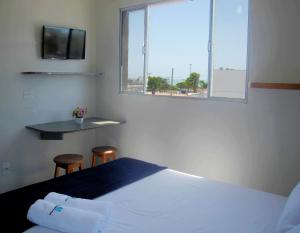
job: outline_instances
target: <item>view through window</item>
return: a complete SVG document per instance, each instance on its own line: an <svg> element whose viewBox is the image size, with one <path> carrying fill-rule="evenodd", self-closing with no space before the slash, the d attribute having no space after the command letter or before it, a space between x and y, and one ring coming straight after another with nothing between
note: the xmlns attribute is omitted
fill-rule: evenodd
<svg viewBox="0 0 300 233"><path fill-rule="evenodd" d="M247 54L248 8L248 0L215 0L214 22L213 39L213 50L212 57L213 61L211 89L211 95L215 97L223 97L244 99L247 81L246 79L247 67Z"/></svg>
<svg viewBox="0 0 300 233"><path fill-rule="evenodd" d="M244 99L246 87L247 50L248 10L248 0L200 0L186 1L168 1L164 3L148 5L137 8L122 10L121 57L121 91L125 93L141 93L149 95L158 95L202 98L211 97L220 97Z"/></svg>

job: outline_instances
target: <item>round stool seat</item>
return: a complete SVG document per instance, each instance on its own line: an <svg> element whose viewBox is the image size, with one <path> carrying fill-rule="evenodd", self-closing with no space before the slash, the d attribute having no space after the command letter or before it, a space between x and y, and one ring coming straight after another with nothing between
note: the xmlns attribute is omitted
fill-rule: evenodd
<svg viewBox="0 0 300 233"><path fill-rule="evenodd" d="M104 153L107 154L116 152L118 150L115 147L111 146L98 146L100 147L96 147L92 149L93 154L94 153L98 153L100 154Z"/></svg>
<svg viewBox="0 0 300 233"><path fill-rule="evenodd" d="M116 158L116 156L117 148L116 148L112 146L100 146L92 149L93 156L92 159L92 166L93 168L96 164L96 158L99 157L100 157L101 161L101 163L105 163L109 161L110 160L115 160Z"/></svg>
<svg viewBox="0 0 300 233"><path fill-rule="evenodd" d="M63 155L59 155L54 158L54 162L60 164L64 164L66 165L71 164L78 163L82 161L83 161L83 156L78 154L61 154Z"/></svg>
<svg viewBox="0 0 300 233"><path fill-rule="evenodd" d="M66 174L72 173L74 169L77 168L80 170L84 169L83 168L83 162L84 158L82 155L76 154L62 154L57 156L53 159L56 165L55 169L55 173L54 177L60 176L59 175L59 168L62 168L66 170Z"/></svg>

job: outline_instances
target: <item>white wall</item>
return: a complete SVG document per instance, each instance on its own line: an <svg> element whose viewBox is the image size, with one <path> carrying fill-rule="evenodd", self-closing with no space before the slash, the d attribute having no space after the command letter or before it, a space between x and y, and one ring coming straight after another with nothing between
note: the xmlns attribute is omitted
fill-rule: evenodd
<svg viewBox="0 0 300 233"><path fill-rule="evenodd" d="M111 0L106 2L98 1L98 35L97 39L98 57L98 70L105 73L105 78L99 82L98 87L97 104L99 113L112 117L127 119L127 123L120 127L107 130L107 137L115 137L120 148L121 154L166 165L174 169L262 190L286 195L300 179L300 142L300 126L299 122L300 110L300 91L250 90L248 103L196 100L161 97L126 95L119 95L118 59L119 55L119 8L143 1ZM263 81L283 78L289 81L300 81L300 60L299 45L300 27L293 27L300 19L299 9L300 4L298 0L283 1L279 0L253 0L251 4L250 41L250 79Z"/></svg>
<svg viewBox="0 0 300 233"><path fill-rule="evenodd" d="M96 68L96 35L95 4L94 0L0 0L0 138L0 193L5 191L35 182L52 178L54 173L54 164L52 160L55 155L61 153L81 153L85 155L86 159L90 159L90 149L96 144L96 131L89 131L65 135L65 141L40 141L37 134L24 128L25 125L58 120L71 119L71 110L79 105L88 107L90 115L95 115L96 101L96 79L88 77L53 77L37 76L27 77L20 75L20 71L83 71L94 72ZM83 61L62 61L42 60L40 55L41 51L41 28L43 24L87 29L87 59ZM10 162L11 170L9 174L3 175L1 169L3 162Z"/></svg>
<svg viewBox="0 0 300 233"><path fill-rule="evenodd" d="M277 0L266 0L260 1L254 0L254 5L252 21L253 26L252 29L253 33L252 37L255 44L252 49L254 55L252 61L252 75L251 77L253 81L276 82L295 83L299 83L300 63L300 45L299 47L300 36L299 27L295 26L299 23L300 2L297 0L289 0L285 1Z"/></svg>

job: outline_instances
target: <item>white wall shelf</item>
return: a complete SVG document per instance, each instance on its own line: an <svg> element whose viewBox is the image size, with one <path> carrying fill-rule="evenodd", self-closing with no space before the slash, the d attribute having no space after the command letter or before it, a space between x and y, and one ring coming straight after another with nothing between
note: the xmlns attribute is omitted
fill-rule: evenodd
<svg viewBox="0 0 300 233"><path fill-rule="evenodd" d="M27 71L25 72L21 72L22 75L36 75L53 76L61 76L59 75L66 76L86 76L97 77L99 78L103 76L103 73L97 73L79 72L50 72L32 71Z"/></svg>

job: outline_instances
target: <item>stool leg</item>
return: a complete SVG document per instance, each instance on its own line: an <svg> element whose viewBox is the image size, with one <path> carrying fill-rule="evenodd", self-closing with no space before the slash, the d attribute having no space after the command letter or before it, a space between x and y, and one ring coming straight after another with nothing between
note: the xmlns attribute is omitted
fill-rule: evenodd
<svg viewBox="0 0 300 233"><path fill-rule="evenodd" d="M92 166L93 168L96 164L96 157L95 153L93 153L92 158Z"/></svg>
<svg viewBox="0 0 300 233"><path fill-rule="evenodd" d="M101 158L101 164L103 164L107 162L107 158L105 154L102 154L100 158Z"/></svg>
<svg viewBox="0 0 300 233"><path fill-rule="evenodd" d="M83 169L83 162L81 162L79 166L79 170L82 171Z"/></svg>
<svg viewBox="0 0 300 233"><path fill-rule="evenodd" d="M116 158L116 153L113 153L112 156L112 160L115 160Z"/></svg>
<svg viewBox="0 0 300 233"><path fill-rule="evenodd" d="M59 176L59 168L56 164L55 169L54 179L55 178Z"/></svg>
<svg viewBox="0 0 300 233"><path fill-rule="evenodd" d="M66 170L66 174L68 174L72 173L73 169L72 167L68 166L67 166Z"/></svg>

